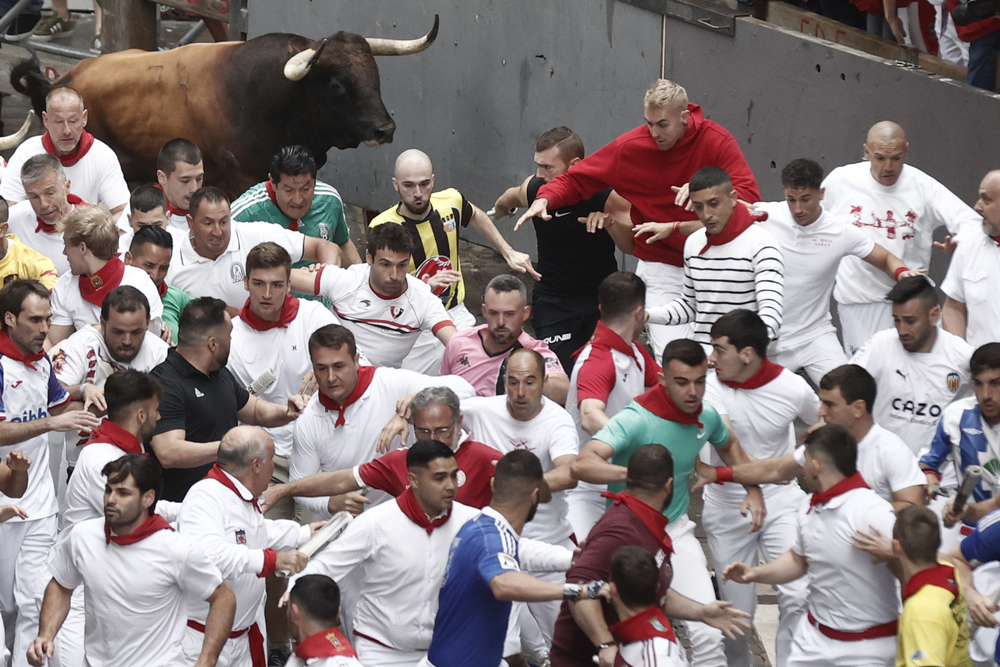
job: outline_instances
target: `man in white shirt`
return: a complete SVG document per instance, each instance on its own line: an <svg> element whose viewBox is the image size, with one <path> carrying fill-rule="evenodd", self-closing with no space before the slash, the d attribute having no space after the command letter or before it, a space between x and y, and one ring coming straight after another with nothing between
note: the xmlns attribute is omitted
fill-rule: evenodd
<svg viewBox="0 0 1000 667"><path fill-rule="evenodd" d="M59 222L59 230L63 232L65 248L64 252L72 269L60 277L52 291L52 323L46 343L47 348L68 338L73 332L100 321L101 307L108 293L120 285L132 285L146 296L149 306L149 330L159 335L162 307L156 287L146 273L140 269L126 265L117 255L119 234L117 228L107 212L99 207L78 208Z"/></svg>
<svg viewBox="0 0 1000 667"><path fill-rule="evenodd" d="M0 195L12 205L26 199L20 177L22 165L32 156L44 153L55 155L66 169L66 176L73 184L72 193L89 202L103 204L109 208L114 219L125 208L129 198L129 192L117 157L111 148L86 131L87 113L82 96L72 88L64 86L51 89L46 98L46 109L41 116L46 131L43 135L30 138L19 146L8 163L0 187Z"/></svg>
<svg viewBox="0 0 1000 667"><path fill-rule="evenodd" d="M245 263L247 255L254 246L266 241L274 241L286 249L294 262L304 260L339 265L340 249L334 243L287 230L270 223L231 222L228 196L219 188L207 185L191 194L188 221L191 233L173 253L168 277L173 285L195 297L212 296L225 301L233 317L246 300L244 281L246 274Z"/></svg>
<svg viewBox="0 0 1000 667"><path fill-rule="evenodd" d="M157 157L157 186L165 194L167 201L166 211L169 215L169 227L187 234L189 229L187 217L189 213L192 194L203 186L204 178L203 154L195 143L185 138L176 138L166 143L160 150Z"/></svg>
<svg viewBox="0 0 1000 667"><path fill-rule="evenodd" d="M934 230L944 224L953 236L966 224L979 224L980 218L970 207L936 180L906 162L908 145L903 128L890 121L881 121L869 130L865 144L863 161L834 169L823 182L827 209L835 216L845 218L914 270L929 269ZM851 356L875 333L892 326L890 309L883 299L892 286L892 280L875 267L863 264L859 258L847 257L838 270L834 297L838 305L845 351Z"/></svg>
<svg viewBox="0 0 1000 667"><path fill-rule="evenodd" d="M856 443L846 428L831 423L811 433L806 440L804 479L813 496L799 508L797 533L794 545L784 554L772 562L754 567L739 562L727 565L722 580L746 584L782 584L808 576L808 614L802 617L794 633L789 657L785 664L789 667L893 667L896 656L896 630L899 602L895 578L882 562L874 562L870 554L854 546L853 539L856 532L876 530L884 535L891 535L895 517L892 506L870 489L856 469Z"/></svg>
<svg viewBox="0 0 1000 667"><path fill-rule="evenodd" d="M819 398L804 379L766 358L768 337L766 325L757 314L745 309L736 309L724 315L713 324L711 331L713 350L710 360L717 372L708 374L704 399L716 408L747 453L758 460L775 458L791 453L795 447L794 422L800 420L809 426L819 421ZM760 551L765 562L774 561L790 548L795 540L797 509L806 499L798 484L761 486L768 512L760 531L751 532L751 519L740 514L745 491L738 483L705 487L702 521L714 563L755 562ZM776 650L779 664L785 664L791 645L792 634L805 610L806 586L804 581L792 581L777 587L779 616ZM756 607L756 592L754 587L727 581L720 584L721 598L734 602L734 607L752 615ZM729 665L750 667L750 650L744 638L726 639L726 652ZM723 465L718 453L702 451L702 457L715 465Z"/></svg>
<svg viewBox="0 0 1000 667"><path fill-rule="evenodd" d="M20 172L26 198L9 207L9 228L25 245L51 258L60 276L71 268L63 251L63 233L56 228L59 222L79 206L90 206L87 202L70 192L70 182L60 161L48 153L42 153L29 158L24 162Z"/></svg>
<svg viewBox="0 0 1000 667"><path fill-rule="evenodd" d="M116 223L121 233L119 241L119 252L124 255L130 248L133 239L138 230L147 226L156 226L166 230L172 237L174 246L179 246L189 234L185 217L183 230L170 224L171 216L176 215L168 213L168 201L163 190L157 186L146 184L135 188L130 196L129 207L119 218Z"/></svg>
<svg viewBox="0 0 1000 667"><path fill-rule="evenodd" d="M761 226L772 235L782 252L785 274L796 278L785 285L783 319L780 339L772 343L769 353L771 360L792 372L805 368L813 383L818 383L827 372L846 363L847 359L832 322L830 301L838 268L844 257L857 257L889 276L893 281L917 273L908 271L901 261L859 229L848 223L847 218L833 215L824 207L823 170L819 163L806 159L795 159L783 168L781 175L785 201L754 204L754 209L768 214Z"/></svg>
<svg viewBox="0 0 1000 667"><path fill-rule="evenodd" d="M1000 302L995 291L1000 283L1000 170L993 170L984 177L979 188L979 198L974 208L982 217L980 228L966 230L952 258L942 289L947 296L943 310L943 326L945 330L963 338L974 348L990 342L1000 342Z"/></svg>
<svg viewBox="0 0 1000 667"><path fill-rule="evenodd" d="M217 463L204 479L191 488L182 504L177 524L181 534L202 547L208 557L220 570L236 596L236 614L232 632L221 653L217 664L221 667L241 667L250 663L256 665L265 663L265 645L260 620L265 600L265 577L277 571L295 574L305 566L308 557L296 549L310 539L310 525L300 525L294 521L265 519L257 500L270 483L273 471L274 444L270 435L258 427L240 426L229 431L220 442ZM191 601L188 606L187 630L183 642L185 656L191 664L196 661L204 639L209 609L202 601Z"/></svg>
<svg viewBox="0 0 1000 667"><path fill-rule="evenodd" d="M40 667L53 655L53 640L70 607L73 589L83 585L85 592L86 633L85 644L86 662L91 665L121 665L125 667L178 667L191 664L181 652L190 599L202 599L208 602L207 628L196 666L214 666L232 628L236 599L219 570L193 541L175 532L154 510L161 481L161 471L154 459L138 454L128 454L106 465L103 471L107 478L103 517L78 522L66 538L59 542L50 556L50 567L53 577L46 587L39 632L26 653L31 664Z"/></svg>
<svg viewBox="0 0 1000 667"><path fill-rule="evenodd" d="M345 327L352 331L358 344L374 366L400 368L422 331L429 331L446 345L457 330L440 300L426 283L408 273L413 247L411 236L399 225L379 225L368 229L366 264L356 264L346 269L329 265L321 267L315 272L298 269L293 272L292 288L295 292L325 297Z"/></svg>
<svg viewBox="0 0 1000 667"><path fill-rule="evenodd" d="M340 628L340 591L335 581L324 575L307 575L298 579L289 594L287 605L288 624L295 648L292 656L285 667L363 667L350 643Z"/></svg>
<svg viewBox="0 0 1000 667"><path fill-rule="evenodd" d="M157 224L141 226L131 239L128 250L123 257L126 264L145 271L155 285L163 308L161 328L161 338L174 345L178 343L179 320L184 307L193 299L190 295L174 286L167 283L165 279L169 269L174 250L177 246L176 237Z"/></svg>
<svg viewBox="0 0 1000 667"><path fill-rule="evenodd" d="M579 442L586 443L616 414L636 397L657 384L657 375L662 369L643 347L635 342L645 329L647 316L645 308L646 284L634 273L617 272L610 275L600 283L598 296L601 318L590 341L579 352L572 373L565 407L576 425ZM568 517L578 541L583 541L606 509L606 503L600 494L606 491L606 486L580 482L576 487L567 491Z"/></svg>

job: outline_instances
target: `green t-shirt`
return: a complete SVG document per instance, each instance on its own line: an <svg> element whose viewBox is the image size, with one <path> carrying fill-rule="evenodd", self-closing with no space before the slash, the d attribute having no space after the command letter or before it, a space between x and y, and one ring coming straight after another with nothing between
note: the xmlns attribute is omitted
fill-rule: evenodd
<svg viewBox="0 0 1000 667"><path fill-rule="evenodd" d="M674 470L673 500L663 513L673 522L686 513L689 506L688 481L696 460L706 440L716 447L726 444L729 438L729 432L722 418L711 404L704 403L699 419L704 428L699 428L696 424L685 425L661 418L633 401L620 411L593 437L613 448L611 463L626 467L633 452L645 444L658 444L667 448L673 456ZM624 483L608 485L609 492L621 492L625 487Z"/></svg>
<svg viewBox="0 0 1000 667"><path fill-rule="evenodd" d="M172 342L176 345L178 341L178 335L179 317L184 308L193 298L185 292L174 286L168 284L167 290L165 294L161 299L163 307L162 321L170 327L172 332Z"/></svg>

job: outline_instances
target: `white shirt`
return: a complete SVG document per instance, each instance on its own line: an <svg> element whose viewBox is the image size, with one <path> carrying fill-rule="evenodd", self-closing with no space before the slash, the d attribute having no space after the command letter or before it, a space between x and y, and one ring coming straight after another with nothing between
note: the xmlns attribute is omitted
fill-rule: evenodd
<svg viewBox="0 0 1000 667"><path fill-rule="evenodd" d="M310 538L310 527L288 520L269 520L253 505L254 496L239 480L223 471L237 489L238 494L215 479L203 479L191 487L182 503L177 525L181 535L198 545L218 568L236 596L236 609L233 630L239 631L250 627L262 613L266 593L264 577L258 577L265 565L265 549L279 551L298 548ZM210 605L202 598L188 600L188 618L205 625Z"/></svg>
<svg viewBox="0 0 1000 667"><path fill-rule="evenodd" d="M792 216L786 202L755 203L754 207L767 213L768 217L761 225L775 240L783 255L785 276L792 278L785 281L783 313L780 338L772 353L801 347L827 334L836 333L830 311L830 299L841 260L846 257L866 258L874 249L875 241L841 217L835 216L823 207L818 219L806 226L799 225Z"/></svg>
<svg viewBox="0 0 1000 667"><path fill-rule="evenodd" d="M65 246L62 232L37 231L38 221L36 213L29 201L21 201L8 209L8 228L9 232L17 235L18 239L26 246L48 257L53 263L58 274L61 275L70 271L69 261L63 253Z"/></svg>
<svg viewBox="0 0 1000 667"><path fill-rule="evenodd" d="M77 331L89 325L100 322L101 307L93 304L83 298L80 289L80 276L65 272L59 278L51 292L52 326L73 326ZM120 286L133 286L140 290L148 299L150 310L150 321L155 322L157 331L162 316L163 308L157 289L147 273L141 269L126 265Z"/></svg>
<svg viewBox="0 0 1000 667"><path fill-rule="evenodd" d="M129 251L135 234L135 230L133 230L128 221L129 208L126 208L115 223L121 232L119 240L119 252L124 259L124 252ZM176 251L188 236L189 232L186 222L184 228L180 229L172 225L168 225L165 229L171 236L173 241L173 250Z"/></svg>
<svg viewBox="0 0 1000 667"><path fill-rule="evenodd" d="M857 531L871 532L873 527L884 535L891 535L895 520L895 514L891 505L870 489L859 488L848 491L809 511L808 502L799 509L798 528L792 550L808 561L809 594L808 607L817 622L833 629L846 632L859 632L897 619L900 605L895 579L884 564L873 564L871 554L854 547L852 539Z"/></svg>
<svg viewBox="0 0 1000 667"><path fill-rule="evenodd" d="M438 597L453 539L464 524L480 514L477 510L453 501L450 519L429 534L402 512L395 500L366 510L351 522L341 536L311 558L306 567L289 585L299 577L311 574L324 574L338 581L360 566L364 574L354 620L354 630L400 651L426 651L430 646L438 604Z"/></svg>
<svg viewBox="0 0 1000 667"><path fill-rule="evenodd" d="M299 309L295 318L285 327L275 327L266 331L258 331L250 327L240 317L234 318L230 352L227 366L240 383L248 387L269 369L278 377L269 387L256 395L260 398L281 405L286 403L289 397L299 392L302 380L312 369L308 346L308 340L312 333L323 326L338 323L334 315L318 301L299 300ZM292 449L293 423L284 426L266 429L274 439L276 456L289 457Z"/></svg>
<svg viewBox="0 0 1000 667"><path fill-rule="evenodd" d="M63 167L66 177L70 182L70 192L87 202L105 204L110 210L129 203L130 192L124 178L121 166L115 153L107 144L95 138L91 148L75 165ZM0 186L0 197L10 202L21 202L27 199L21 179L21 170L25 162L31 157L45 153L42 143L42 135L29 138L20 144L10 159Z"/></svg>
<svg viewBox="0 0 1000 667"><path fill-rule="evenodd" d="M352 331L358 344L366 353L373 365L399 368L422 331L437 332L441 327L454 325L445 308L427 284L410 274L406 274L406 290L397 297L383 297L370 286L371 265L363 263L344 269L334 266L324 266L316 276L316 292L330 301L334 311L345 327Z"/></svg>
<svg viewBox="0 0 1000 667"><path fill-rule="evenodd" d="M946 295L966 305L966 341L974 348L993 342L1000 342L1000 299L996 293L1000 283L1000 244L988 236L981 227L977 231L969 230L960 235L958 247L952 257L946 277L941 286Z"/></svg>
<svg viewBox="0 0 1000 667"><path fill-rule="evenodd" d="M338 656L323 658L313 658L305 661L293 654L285 664L286 667L364 667L357 658L352 657Z"/></svg>
<svg viewBox="0 0 1000 667"><path fill-rule="evenodd" d="M337 426L338 412L326 409L319 400L319 392L315 393L300 417L294 421L293 445L289 468L289 479L294 480L321 472L334 471L353 467L377 458L376 443L382 429L395 413L397 400L426 388L444 386L453 390L461 401L475 396L474 388L458 376L431 377L404 369L376 368L371 384L358 400L344 410L344 424ZM326 519L332 515L327 511L328 499L296 497L296 501ZM385 501L389 496L380 491L372 491L369 497L374 503ZM391 450L399 447L398 440L391 443Z"/></svg>
<svg viewBox="0 0 1000 667"><path fill-rule="evenodd" d="M276 243L288 251L293 263L303 258L305 238L303 234L287 230L278 225L265 222L241 222L231 221L230 241L225 251L214 260L199 256L192 245L190 238L185 238L178 248L174 248L167 279L168 283L186 292L193 297L211 296L222 299L228 306L238 309L243 306L249 296L243 282L246 275L245 263L250 250L261 243L269 241Z"/></svg>
<svg viewBox="0 0 1000 667"><path fill-rule="evenodd" d="M188 617L187 599L208 599L223 581L220 571L191 540L171 530L157 531L139 542L125 546L106 542L104 518L95 518L78 523L54 546L48 564L56 581L67 589L84 585L86 626L84 648L88 667L183 667L187 665L181 647Z"/></svg>
<svg viewBox="0 0 1000 667"><path fill-rule="evenodd" d="M543 471L548 472L554 468L554 460L562 456L576 456L579 452L579 442L575 425L568 412L555 402L543 397L541 410L531 421L520 421L514 418L507 409L507 396L473 397L461 403L464 425L471 433L473 438L490 446L505 454L518 449L530 451L538 457ZM522 536L558 545L574 532L567 518L566 491L555 491L550 502L540 504L533 520L525 525Z"/></svg>
<svg viewBox="0 0 1000 667"><path fill-rule="evenodd" d="M733 431L745 451L757 459L776 458L793 452L795 448L794 422L797 417L810 426L819 420L820 399L806 381L799 375L785 369L769 383L755 389L734 389L721 382L714 371L708 373L704 399L721 414L728 416ZM713 500L739 506L747 494L742 486L735 484L713 485L706 486L704 493ZM798 497L785 502L798 503L802 494L797 484L782 485L762 485L765 497L777 494L791 494ZM726 465L712 447L702 450L702 460L714 466Z"/></svg>
<svg viewBox="0 0 1000 667"><path fill-rule="evenodd" d="M878 390L873 412L875 421L901 438L915 454L919 455L929 447L943 409L954 400L971 394L971 378L969 363L973 350L964 340L939 328L933 348L929 353L909 353L903 347L894 328L878 332L855 355L851 362L865 368L877 382Z"/></svg>
<svg viewBox="0 0 1000 667"><path fill-rule="evenodd" d="M914 270L929 268L934 228L945 225L953 236L966 224L979 224L982 217L935 179L911 165L904 165L896 183L891 186L881 185L871 174L871 164L866 161L834 168L822 183L825 193L824 206L834 215L847 218L851 224L861 229L877 243L902 260L907 267ZM834 296L838 303L847 304L880 303L893 285L892 279L877 269L855 257L846 257L838 272Z"/></svg>

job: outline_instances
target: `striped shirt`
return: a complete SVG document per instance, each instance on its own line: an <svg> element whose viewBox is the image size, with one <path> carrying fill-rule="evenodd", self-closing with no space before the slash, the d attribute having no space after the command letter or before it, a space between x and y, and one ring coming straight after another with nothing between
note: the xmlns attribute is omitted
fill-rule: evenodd
<svg viewBox="0 0 1000 667"><path fill-rule="evenodd" d="M735 309L742 308L757 312L766 325L770 339L776 339L782 322L784 282L783 256L774 239L756 223L727 244L710 246L701 254L707 240L707 231L703 228L689 235L684 248L684 285L682 295L667 305L649 308L649 323L671 325L694 323L694 340L707 344L711 342L710 331L713 324L723 315Z"/></svg>

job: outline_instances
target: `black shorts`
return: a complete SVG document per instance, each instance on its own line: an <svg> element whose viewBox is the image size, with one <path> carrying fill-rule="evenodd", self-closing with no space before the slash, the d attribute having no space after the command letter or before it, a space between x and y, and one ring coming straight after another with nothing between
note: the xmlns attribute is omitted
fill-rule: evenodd
<svg viewBox="0 0 1000 667"><path fill-rule="evenodd" d="M535 338L544 341L557 356L567 375L571 374L574 362L572 355L586 344L592 335L600 318L597 296L579 297L562 297L542 292L536 289L533 294L531 321L535 331Z"/></svg>

